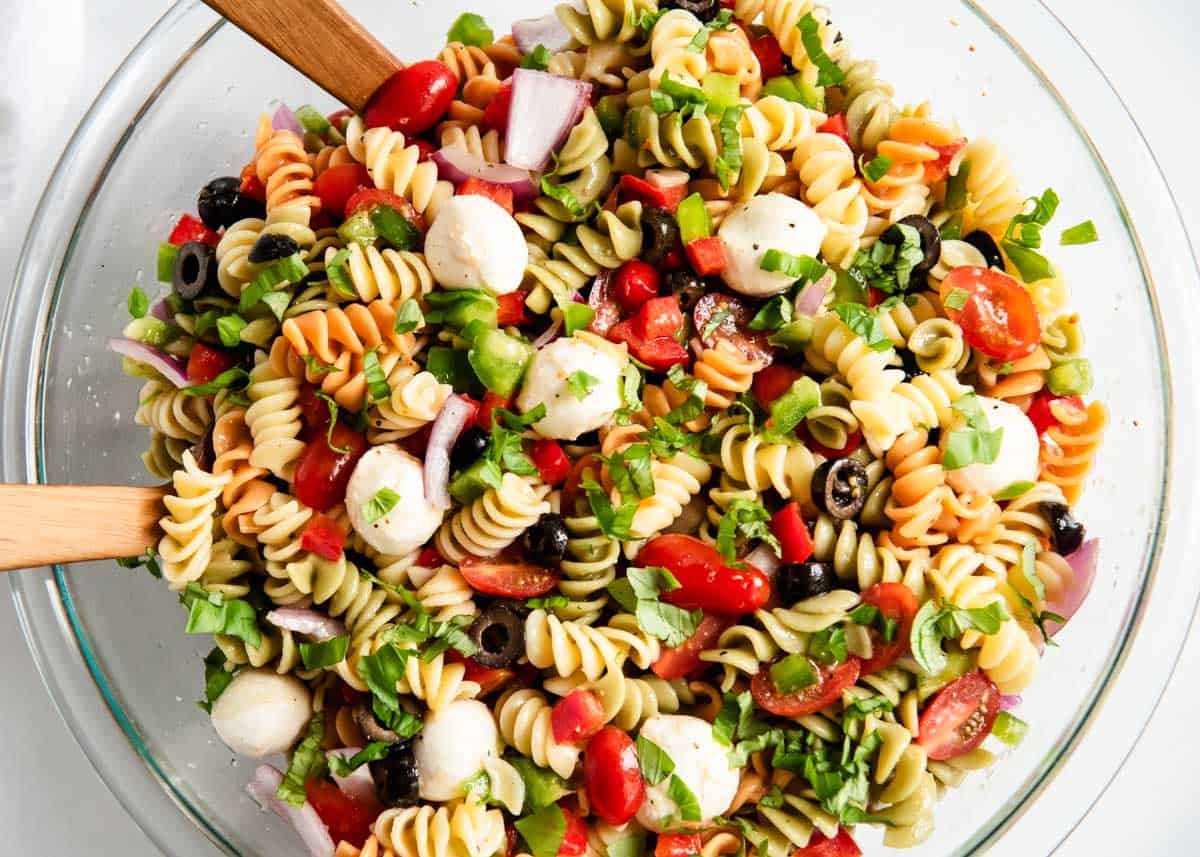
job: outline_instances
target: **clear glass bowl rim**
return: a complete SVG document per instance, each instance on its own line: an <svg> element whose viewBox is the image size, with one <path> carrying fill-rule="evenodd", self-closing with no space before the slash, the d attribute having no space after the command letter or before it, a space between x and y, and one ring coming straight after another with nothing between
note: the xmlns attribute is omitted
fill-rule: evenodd
<svg viewBox="0 0 1200 857"><path fill-rule="evenodd" d="M108 165L120 155L122 140L174 74L225 24L203 24L206 11L199 0L177 0L127 57L102 90L73 135L32 219L0 327L5 333L0 354L4 401L10 412L23 405L25 418L5 421L0 449L5 482L44 481L42 430L44 409L41 393L48 329L74 242L52 241L53 237L71 233L85 215L92 190L104 182ZM1179 445L1180 427L1196 426L1192 403L1174 394L1169 377L1189 378L1193 358L1177 347L1168 362L1166 342L1186 326L1196 333L1186 314L1166 312L1184 288L1168 299L1155 282L1179 282L1196 289L1200 278L1178 207L1139 128L1107 78L1067 28L1041 0L1016 2L1023 27L1032 21L1053 27L1061 44L1085 64L1088 73L1111 101L1120 105L1116 120L1139 158L1150 165L1150 193L1138 192L1136 205L1118 183L1087 130L1046 71L992 15L973 0L964 0L1040 77L1090 146L1126 219L1151 291L1166 389L1167 480L1162 487L1160 516L1136 610L1111 658L1104 685L1019 802L993 817L991 829L976 833L973 854L984 850L1020 820L1052 781L1060 781L1083 733L1096 730L1100 707L1119 681L1127 686L1130 660L1147 661L1145 651L1134 651L1145 633L1147 614L1166 615L1162 535L1172 512L1189 506L1180 473L1197 473L1195 455ZM178 852L180 843L209 842L232 854L235 850L161 771L107 685L79 631L61 567L11 575L13 597L33 658L57 708L103 781L147 834L166 853ZM1105 730L1141 736L1173 673L1200 594L1200 584L1188 585L1186 608L1169 627L1172 644L1150 646L1170 655L1137 678L1140 687L1149 689L1154 704L1131 715L1121 712L1115 730L1106 722ZM1075 806L1054 847L1070 833L1107 787L1137 742L1108 755L1100 781L1073 777L1076 786L1087 783L1086 794ZM1153 204L1159 217L1166 216L1170 237L1141 235L1131 214ZM1164 255L1158 247L1187 248L1186 259L1173 258L1167 277L1154 276ZM1172 539L1172 555L1194 556L1179 539ZM126 129L109 129L114 115L131 116ZM164 819L162 810L173 806L181 810ZM79 205L61 205L62 199L79 200ZM144 83L158 81L147 95Z"/></svg>

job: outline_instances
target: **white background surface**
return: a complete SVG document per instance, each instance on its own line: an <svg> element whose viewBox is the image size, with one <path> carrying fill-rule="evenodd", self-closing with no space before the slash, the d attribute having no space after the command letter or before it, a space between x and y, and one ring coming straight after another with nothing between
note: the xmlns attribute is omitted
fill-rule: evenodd
<svg viewBox="0 0 1200 857"><path fill-rule="evenodd" d="M57 0L28 3L0 0L4 33L0 47L0 255L0 297L6 297L23 234L39 194L72 130L102 85L127 52L169 4L164 0ZM35 670L17 623L7 586L0 582L0 723L4 724L0 778L0 853L151 856L158 853L100 782L57 714ZM1200 32L1193 0L1147 0L1117 12L1091 0L1046 0L1083 43L1115 85L1147 137L1178 199L1191 236L1200 235L1200 179L1195 144L1200 128L1193 101L1200 88L1200 63L1193 54ZM1159 710L1122 774L1057 854L1061 857L1105 855L1200 855L1200 830L1192 821L1200 780L1200 766L1180 750L1198 743L1179 739L1194 734L1196 689L1200 684L1200 634L1194 631ZM1108 704L1144 706L1148 701L1116 696Z"/></svg>

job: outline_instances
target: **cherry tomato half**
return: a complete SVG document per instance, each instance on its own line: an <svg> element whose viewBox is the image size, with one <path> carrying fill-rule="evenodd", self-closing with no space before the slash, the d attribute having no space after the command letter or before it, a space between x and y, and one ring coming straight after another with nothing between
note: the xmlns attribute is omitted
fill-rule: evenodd
<svg viewBox="0 0 1200 857"><path fill-rule="evenodd" d="M585 787L591 807L598 816L611 825L621 825L633 819L644 800L645 788L634 743L626 732L614 726L606 726L590 739L585 750L583 766Z"/></svg>
<svg viewBox="0 0 1200 857"><path fill-rule="evenodd" d="M319 175L314 183L314 191L321 200L322 209L341 217L346 215L347 204L360 190L373 187L372 179L365 166L358 163L349 163L331 166Z"/></svg>
<svg viewBox="0 0 1200 857"><path fill-rule="evenodd" d="M705 615L693 635L679 646L671 648L663 648L659 658L651 666L652 671L662 679L673 679L685 677L699 670L705 663L700 658L700 652L713 647L720 634L735 622L732 618L713 615Z"/></svg>
<svg viewBox="0 0 1200 857"><path fill-rule="evenodd" d="M189 355L186 371L188 379L195 385L205 384L211 382L221 374L234 366L234 359L232 355L217 349L196 341Z"/></svg>
<svg viewBox="0 0 1200 857"><path fill-rule="evenodd" d="M655 857L692 857L700 853L702 842L699 834L660 834L655 847Z"/></svg>
<svg viewBox="0 0 1200 857"><path fill-rule="evenodd" d="M347 484L355 466L368 447L365 436L343 424L339 423L334 426L329 439L323 434L312 438L307 444L297 464L294 482L296 498L316 511L327 511L345 498Z"/></svg>
<svg viewBox="0 0 1200 857"><path fill-rule="evenodd" d="M557 857L580 857L587 851L587 827L578 814L567 808L560 806L566 823L566 828L560 845L557 852Z"/></svg>
<svg viewBox="0 0 1200 857"><path fill-rule="evenodd" d="M464 656L452 648L447 650L446 657L450 662L463 663L466 669L462 680L476 683L481 688L477 696L484 697L512 681L515 676L514 670L505 668L491 668L483 666L472 658Z"/></svg>
<svg viewBox="0 0 1200 857"><path fill-rule="evenodd" d="M1003 361L1017 360L1034 352L1040 340L1041 332L1037 309L1030 294L1012 277L993 269L969 266L953 269L943 282L940 293L944 302L954 290L966 291L967 297L960 309L946 308L947 316L961 327L966 342L991 358Z"/></svg>
<svg viewBox="0 0 1200 857"><path fill-rule="evenodd" d="M371 825L381 809L378 805L374 806L354 800L344 794L334 783L323 780L312 779L305 783L306 798L329 831L331 839L335 842L345 841L360 848L371 834Z"/></svg>
<svg viewBox="0 0 1200 857"><path fill-rule="evenodd" d="M1026 414L1040 437L1048 429L1062 424L1062 415L1064 410L1069 414L1073 412L1082 412L1086 406L1080 396L1060 397L1055 396L1047 389L1042 389L1034 398Z"/></svg>
<svg viewBox="0 0 1200 857"><path fill-rule="evenodd" d="M805 562L813 555L814 547L811 536L803 519L799 502L793 501L784 506L772 516L770 524L771 531L779 541L781 549L781 563L786 564L793 564Z"/></svg>
<svg viewBox="0 0 1200 857"><path fill-rule="evenodd" d="M763 82L784 74L784 56L780 45L776 37L765 28L759 30L752 30L750 37L750 46L759 62Z"/></svg>
<svg viewBox="0 0 1200 857"><path fill-rule="evenodd" d="M624 310L628 312L635 312L657 295L661 282L661 276L656 268L643 261L635 259L626 262L617 270L611 287L613 295ZM678 304L676 300L674 306L678 312Z"/></svg>
<svg viewBox="0 0 1200 857"><path fill-rule="evenodd" d="M475 590L487 594L513 598L531 598L545 594L557 584L559 577L556 572L542 567L501 557L483 558L468 556L461 562L460 573Z"/></svg>
<svg viewBox="0 0 1200 857"><path fill-rule="evenodd" d="M587 739L596 734L604 725L605 721L603 707L594 693L581 688L577 688L554 705L551 712L551 723L554 740L561 744L574 744Z"/></svg>
<svg viewBox="0 0 1200 857"><path fill-rule="evenodd" d="M555 440L548 438L544 438L536 441L531 445L528 451L529 456L538 470L542 481L549 485L555 485L566 479L571 469L570 459Z"/></svg>
<svg viewBox="0 0 1200 857"><path fill-rule="evenodd" d="M323 514L316 514L309 521L305 528L301 538L301 547L305 550L318 555L330 561L337 561L341 556L344 549L346 535L340 524L335 520Z"/></svg>
<svg viewBox="0 0 1200 857"><path fill-rule="evenodd" d="M861 594L862 603L874 605L884 617L897 622L895 633L890 642L885 642L883 636L874 627L869 631L872 641L872 657L862 662L860 676L867 676L878 672L889 666L907 651L913 620L919 608L919 603L915 595L901 582L881 582L870 587Z"/></svg>
<svg viewBox="0 0 1200 857"><path fill-rule="evenodd" d="M435 60L426 60L407 66L393 74L372 97L363 116L369 128L385 126L409 136L416 136L433 127L448 111L456 95L459 82L454 73L444 64Z"/></svg>
<svg viewBox="0 0 1200 857"><path fill-rule="evenodd" d="M790 390L793 383L803 376L803 372L791 366L776 363L761 370L754 375L752 390L754 395L758 402L764 409L768 409L771 403Z"/></svg>
<svg viewBox="0 0 1200 857"><path fill-rule="evenodd" d="M814 831L806 847L800 848L793 852L792 857L858 857L862 854L861 850L848 832L843 828L839 827L837 834L834 838L827 838L819 831Z"/></svg>
<svg viewBox="0 0 1200 857"><path fill-rule="evenodd" d="M976 670L957 679L937 693L920 717L918 742L926 751L929 759L942 761L957 758L978 747L990 734L1000 709L1000 690L982 671Z"/></svg>
<svg viewBox="0 0 1200 857"><path fill-rule="evenodd" d="M744 568L731 567L717 550L694 537L682 534L666 534L650 540L639 554L638 561L640 565L665 567L677 578L681 587L663 595L663 600L686 609L702 609L708 612L731 615L751 612L765 605L770 593L770 583L765 573L743 561Z"/></svg>
<svg viewBox="0 0 1200 857"><path fill-rule="evenodd" d="M842 664L827 666L810 661L818 677L817 683L788 694L780 694L768 668L761 668L751 681L751 692L756 704L774 714L785 717L800 717L819 711L841 698L842 692L857 681L860 670L859 658L851 656L849 660Z"/></svg>
<svg viewBox="0 0 1200 857"><path fill-rule="evenodd" d="M328 428L330 417L330 409L328 403L316 395L318 388L309 384L301 385L297 401L301 413L301 417L304 428L303 439L308 440L318 435L324 436Z"/></svg>

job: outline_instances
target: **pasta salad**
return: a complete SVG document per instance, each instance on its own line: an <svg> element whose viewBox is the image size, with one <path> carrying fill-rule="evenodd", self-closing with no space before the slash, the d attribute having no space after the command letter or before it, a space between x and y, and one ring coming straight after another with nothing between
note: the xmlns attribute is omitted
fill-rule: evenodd
<svg viewBox="0 0 1200 857"><path fill-rule="evenodd" d="M1092 222L1055 230L1056 193L1026 196L1001 149L935 116L928 103L902 107L872 61L855 57L825 8L806 0L594 0L565 4L498 37L481 15L462 14L437 57L402 68L360 113L280 106L257 122L252 156L240 175L211 179L157 252L162 298L133 289L124 335L110 344L142 384L135 420L152 432L145 467L170 483L160 543L126 565L144 565L180 596L189 634L214 634L200 704L231 751L264 761L246 788L256 801L289 821L314 857L621 857L744 854L766 857L848 857L871 826L889 848L917 846L933 833L937 799L1025 736L1019 705L1053 639L1084 602L1099 552L1073 513L1106 425L1066 286L1043 246L1097 241Z"/></svg>

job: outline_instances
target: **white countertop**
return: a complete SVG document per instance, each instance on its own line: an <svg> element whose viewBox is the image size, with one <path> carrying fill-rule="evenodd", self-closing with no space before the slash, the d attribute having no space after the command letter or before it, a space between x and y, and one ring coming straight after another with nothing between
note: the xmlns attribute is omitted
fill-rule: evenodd
<svg viewBox="0 0 1200 857"><path fill-rule="evenodd" d="M52 2L6 4L6 38L0 72L0 242L0 283L10 284L20 242L40 192L66 140L106 78L169 3L164 0L56 0ZM0 777L0 850L7 854L77 854L149 857L158 853L100 782L56 712L36 672L17 622L7 587L0 582L0 672L6 681L0 695L0 720L4 725L4 765ZM1099 62L1125 100L1152 146L1181 206L1190 234L1200 234L1200 175L1195 152L1200 124L1193 104L1200 88L1200 66L1192 53L1200 42L1200 25L1191 0L1145 0L1136 6L1101 10L1094 0L1045 0ZM1192 820L1196 794L1200 792L1200 767L1179 758L1180 736L1192 734L1200 675L1200 633L1193 631L1172 682L1151 725L1117 780L1057 854L1063 857L1106 855L1180 855L1200 853L1200 831ZM1107 704L1139 706L1146 701L1116 696Z"/></svg>

